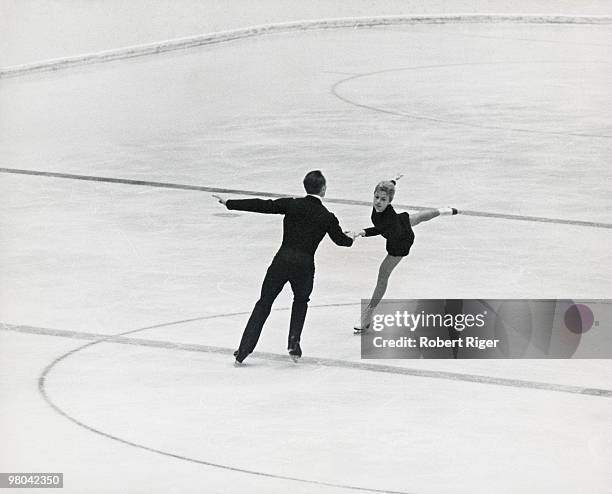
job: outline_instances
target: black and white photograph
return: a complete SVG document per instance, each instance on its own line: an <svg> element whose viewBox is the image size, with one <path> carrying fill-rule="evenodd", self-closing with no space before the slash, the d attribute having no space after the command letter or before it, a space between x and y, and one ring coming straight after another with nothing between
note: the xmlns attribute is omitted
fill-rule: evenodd
<svg viewBox="0 0 612 494"><path fill-rule="evenodd" d="M612 3L606 0L227 0L0 0L0 489L73 494L285 494L339 494L612 493Z"/></svg>

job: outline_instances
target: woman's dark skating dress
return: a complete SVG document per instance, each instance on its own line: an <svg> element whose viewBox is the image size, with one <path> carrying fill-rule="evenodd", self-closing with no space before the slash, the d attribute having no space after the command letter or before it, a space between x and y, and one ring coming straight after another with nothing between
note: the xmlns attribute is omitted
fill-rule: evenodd
<svg viewBox="0 0 612 494"><path fill-rule="evenodd" d="M410 223L409 214L405 212L398 214L390 204L382 213L378 213L373 207L371 218L374 227L364 229L366 237L381 235L386 239L386 249L389 255L396 256L407 256L414 241L415 236Z"/></svg>

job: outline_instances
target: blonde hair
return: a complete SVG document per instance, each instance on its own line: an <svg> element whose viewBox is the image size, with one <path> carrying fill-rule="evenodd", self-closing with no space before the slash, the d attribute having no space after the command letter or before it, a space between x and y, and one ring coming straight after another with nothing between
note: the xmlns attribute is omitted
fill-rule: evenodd
<svg viewBox="0 0 612 494"><path fill-rule="evenodd" d="M374 190L374 194L381 192L386 193L388 197L390 203L393 199L395 194L395 188L396 184L395 180L386 180L378 183Z"/></svg>

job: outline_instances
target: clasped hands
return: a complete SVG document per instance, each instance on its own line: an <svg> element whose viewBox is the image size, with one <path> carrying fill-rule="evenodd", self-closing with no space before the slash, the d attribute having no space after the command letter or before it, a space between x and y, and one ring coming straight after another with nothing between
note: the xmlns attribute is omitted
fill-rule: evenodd
<svg viewBox="0 0 612 494"><path fill-rule="evenodd" d="M356 232L348 230L345 230L343 233L347 236L354 240L359 237L365 236L365 231L361 230L361 231Z"/></svg>

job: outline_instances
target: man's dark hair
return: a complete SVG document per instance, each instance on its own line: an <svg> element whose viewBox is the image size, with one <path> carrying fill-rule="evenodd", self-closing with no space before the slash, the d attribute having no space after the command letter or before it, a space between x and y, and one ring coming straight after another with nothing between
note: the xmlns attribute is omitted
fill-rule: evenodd
<svg viewBox="0 0 612 494"><path fill-rule="evenodd" d="M307 173L303 180L304 188L308 194L319 194L325 185L327 181L320 170L315 170Z"/></svg>

